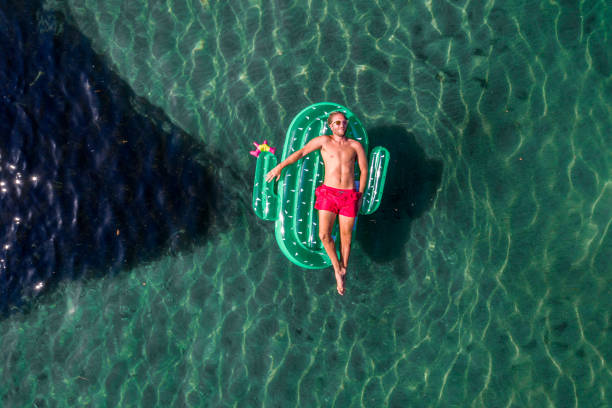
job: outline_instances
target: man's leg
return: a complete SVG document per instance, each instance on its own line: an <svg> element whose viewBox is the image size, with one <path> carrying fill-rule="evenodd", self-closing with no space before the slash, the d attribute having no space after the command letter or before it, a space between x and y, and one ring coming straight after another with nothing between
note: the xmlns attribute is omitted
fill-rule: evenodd
<svg viewBox="0 0 612 408"><path fill-rule="evenodd" d="M343 287L343 281L342 266L338 259L334 242L331 235L333 226L336 218L336 214L332 212L324 210L319 210L319 236L327 254L332 262L337 283L337 291L342 295L344 290Z"/></svg>
<svg viewBox="0 0 612 408"><path fill-rule="evenodd" d="M341 246L341 262L340 262L343 267L345 272L348 265L348 261L350 253L351 248L352 236L353 229L356 217L350 217L339 215L339 223Z"/></svg>

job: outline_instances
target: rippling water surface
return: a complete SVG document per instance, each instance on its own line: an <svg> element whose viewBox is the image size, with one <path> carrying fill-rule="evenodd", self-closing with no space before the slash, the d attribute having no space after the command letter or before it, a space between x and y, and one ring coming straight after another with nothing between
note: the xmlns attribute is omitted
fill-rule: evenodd
<svg viewBox="0 0 612 408"><path fill-rule="evenodd" d="M45 0L24 5L10 0L0 6L0 245L0 369L1 406L190 406L607 407L612 399L611 243L612 89L611 7L606 1L351 1L270 2ZM273 240L273 225L257 219L249 207L255 161L248 154L253 140L281 146L291 118L310 103L330 100L350 107L367 127L373 145L385 145L393 155L385 196L378 213L359 220L344 298L336 295L332 271L303 271L286 260Z"/></svg>

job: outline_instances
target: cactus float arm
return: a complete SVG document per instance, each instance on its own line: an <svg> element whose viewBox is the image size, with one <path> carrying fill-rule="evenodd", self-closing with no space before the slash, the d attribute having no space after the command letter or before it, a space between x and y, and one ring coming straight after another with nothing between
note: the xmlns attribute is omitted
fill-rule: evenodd
<svg viewBox="0 0 612 408"><path fill-rule="evenodd" d="M370 166L367 187L364 194L360 213L365 215L373 213L378 209L383 193L390 156L388 150L383 147L379 146L372 150L370 157Z"/></svg>
<svg viewBox="0 0 612 408"><path fill-rule="evenodd" d="M252 201L253 208L257 216L265 220L276 220L278 216L278 197L274 190L274 184L270 184L266 182L265 177L272 167L276 166L277 160L274 155L268 152L262 152L258 157L257 162L254 185Z"/></svg>

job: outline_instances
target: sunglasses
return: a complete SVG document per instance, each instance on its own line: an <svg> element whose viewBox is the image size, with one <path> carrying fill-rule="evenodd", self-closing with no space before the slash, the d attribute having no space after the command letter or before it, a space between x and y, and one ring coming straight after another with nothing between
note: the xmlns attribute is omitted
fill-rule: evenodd
<svg viewBox="0 0 612 408"><path fill-rule="evenodd" d="M348 123L348 121L344 121L336 120L338 121L333 121L332 124L338 126L343 125L347 125Z"/></svg>

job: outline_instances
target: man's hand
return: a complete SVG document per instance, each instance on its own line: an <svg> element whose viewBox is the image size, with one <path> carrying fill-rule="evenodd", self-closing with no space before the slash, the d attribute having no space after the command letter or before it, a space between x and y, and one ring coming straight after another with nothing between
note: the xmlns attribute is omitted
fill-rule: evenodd
<svg viewBox="0 0 612 408"><path fill-rule="evenodd" d="M281 168L280 170L279 166L277 166L275 167L267 173L266 178L266 182L271 182L275 177L277 182L280 178L281 172Z"/></svg>

